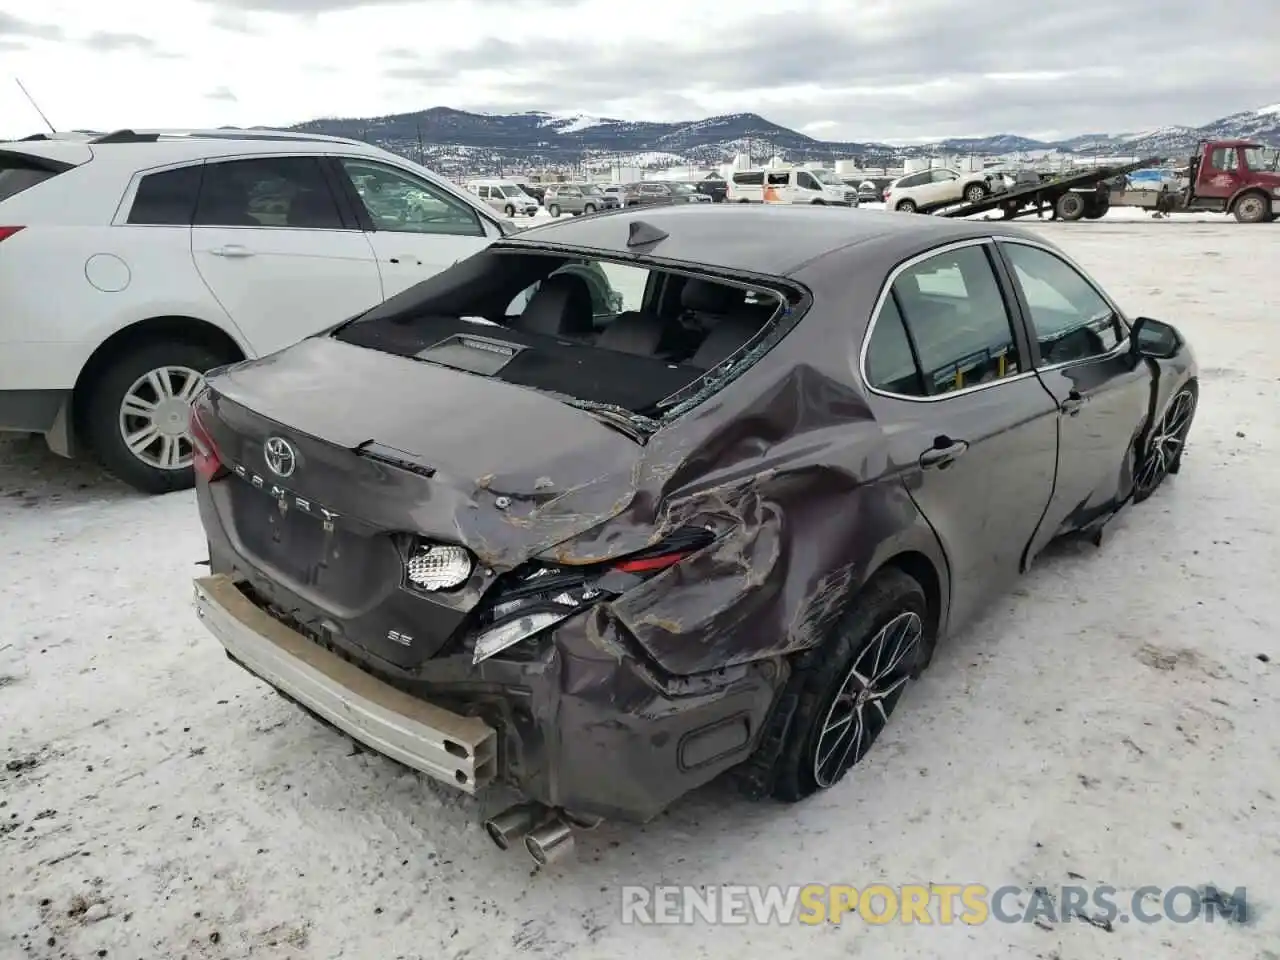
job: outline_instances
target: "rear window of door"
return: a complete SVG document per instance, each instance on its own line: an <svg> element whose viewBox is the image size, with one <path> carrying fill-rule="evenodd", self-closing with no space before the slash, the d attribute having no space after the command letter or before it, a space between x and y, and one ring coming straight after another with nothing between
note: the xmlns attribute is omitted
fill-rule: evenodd
<svg viewBox="0 0 1280 960"><path fill-rule="evenodd" d="M911 397L945 395L1014 376L1025 369L1008 310L984 245L971 245L942 252L906 268L896 278L870 332L864 369L869 385L884 392ZM914 365L914 377L906 370L906 356L909 352Z"/></svg>
<svg viewBox="0 0 1280 960"><path fill-rule="evenodd" d="M391 232L481 237L486 235L478 213L466 202L421 179L381 163L359 159L341 158L341 164L366 210L375 230ZM491 188L491 195L502 196L498 188Z"/></svg>
<svg viewBox="0 0 1280 960"><path fill-rule="evenodd" d="M147 174L140 179L129 213L127 223L134 225L190 226L193 222L201 186L203 164L190 166Z"/></svg>
<svg viewBox="0 0 1280 960"><path fill-rule="evenodd" d="M338 230L345 228L334 197L318 159L313 157L265 157L206 163L195 216L196 226L290 228Z"/></svg>
<svg viewBox="0 0 1280 960"><path fill-rule="evenodd" d="M1004 242L1000 246L1011 268L1027 310L1039 351L1040 363L1044 365L1067 363L1105 354L1116 348L1127 334L1111 305L1081 273L1060 257L1044 249L1023 244Z"/></svg>

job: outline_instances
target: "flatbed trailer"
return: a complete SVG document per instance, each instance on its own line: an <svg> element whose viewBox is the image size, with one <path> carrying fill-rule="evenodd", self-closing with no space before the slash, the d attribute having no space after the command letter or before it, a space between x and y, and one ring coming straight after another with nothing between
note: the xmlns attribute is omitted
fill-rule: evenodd
<svg viewBox="0 0 1280 960"><path fill-rule="evenodd" d="M1150 157L1123 164L1103 165L1066 176L1058 177L992 194L980 201L957 204L928 211L935 215L952 218L960 218L991 211L1000 211L1004 219L1012 219L1032 213L1042 216L1048 210L1052 218L1065 220L1096 219L1104 215L1111 205L1110 182L1137 170L1160 165L1164 160L1159 157Z"/></svg>

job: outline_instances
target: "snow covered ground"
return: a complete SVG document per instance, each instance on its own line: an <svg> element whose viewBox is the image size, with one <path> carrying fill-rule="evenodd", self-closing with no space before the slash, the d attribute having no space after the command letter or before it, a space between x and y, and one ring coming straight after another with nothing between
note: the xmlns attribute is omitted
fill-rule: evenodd
<svg viewBox="0 0 1280 960"><path fill-rule="evenodd" d="M942 646L928 675L910 690L870 759L835 789L797 807L748 803L718 783L690 797L644 829L607 825L580 838L577 862L537 872L523 852L499 853L478 826L505 798L466 799L426 782L319 725L228 662L192 616L189 584L205 551L190 492L146 499L27 440L0 443L0 958L478 958L826 957L1278 960L1280 949L1280 611L1280 403L1280 229L1221 223L1107 220L1044 226L1134 311L1177 321L1193 339L1202 365L1202 402L1182 473L1116 524L1103 545L1058 547L978 624ZM1247 886L1250 923L1170 924L869 925L855 918L837 926L622 926L620 884L984 883L988 885Z"/></svg>

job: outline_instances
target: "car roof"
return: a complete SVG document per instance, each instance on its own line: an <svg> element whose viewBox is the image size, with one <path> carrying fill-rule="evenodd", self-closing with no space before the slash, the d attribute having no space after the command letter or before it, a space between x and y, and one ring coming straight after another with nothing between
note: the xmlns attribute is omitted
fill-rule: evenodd
<svg viewBox="0 0 1280 960"><path fill-rule="evenodd" d="M216 130L186 129L133 128L108 133L78 132L0 143L0 149L53 157L87 150L97 157L114 156L135 158L142 166L206 157L235 156L250 154L330 152L336 148L349 152L383 156L385 151L364 142L325 135L265 129L222 129Z"/></svg>
<svg viewBox="0 0 1280 960"><path fill-rule="evenodd" d="M627 246L632 223L641 223L666 233L666 237L643 248L643 256L698 264L723 270L769 276L787 277L824 255L870 241L906 257L955 240L998 235L1034 236L1002 222L997 227L981 221L803 205L722 204L718 205L682 205L634 208L535 226L503 240L503 246L568 246L599 255L635 256L638 251Z"/></svg>

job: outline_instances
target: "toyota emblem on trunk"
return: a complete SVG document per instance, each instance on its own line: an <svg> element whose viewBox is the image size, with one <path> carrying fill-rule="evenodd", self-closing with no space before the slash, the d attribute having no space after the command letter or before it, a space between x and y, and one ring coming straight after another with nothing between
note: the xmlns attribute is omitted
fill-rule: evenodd
<svg viewBox="0 0 1280 960"><path fill-rule="evenodd" d="M275 474L283 478L287 478L293 473L296 466L296 456L293 448L285 439L278 437L271 437L264 443L264 454L267 467Z"/></svg>

